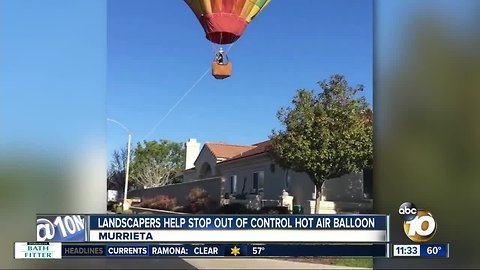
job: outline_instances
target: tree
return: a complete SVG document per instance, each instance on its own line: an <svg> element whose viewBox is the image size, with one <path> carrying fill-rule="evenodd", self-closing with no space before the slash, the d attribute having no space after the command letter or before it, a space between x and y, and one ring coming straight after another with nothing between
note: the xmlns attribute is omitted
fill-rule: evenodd
<svg viewBox="0 0 480 270"><path fill-rule="evenodd" d="M112 159L109 166L107 174L107 190L117 190L122 193L123 193L125 185L125 171L127 155L127 148L121 148L123 149L113 151Z"/></svg>
<svg viewBox="0 0 480 270"><path fill-rule="evenodd" d="M330 79L319 82L322 92L318 94L304 89L298 91L292 102L292 107L282 108L276 114L282 125L283 130L272 132L272 153L275 160L283 167L307 173L317 188L316 201L316 210L318 214L322 187L325 180L338 177L351 172L358 172L373 163L373 128L372 111L369 107L364 97L358 98L354 96L363 90L363 86L350 87L343 75L333 75Z"/></svg>
<svg viewBox="0 0 480 270"><path fill-rule="evenodd" d="M131 174L132 182L140 186L153 187L161 186L173 183L178 172L179 172L184 168L185 152L182 144L165 140L161 140L159 141L145 141L142 143L138 143L134 151L135 156L131 164Z"/></svg>

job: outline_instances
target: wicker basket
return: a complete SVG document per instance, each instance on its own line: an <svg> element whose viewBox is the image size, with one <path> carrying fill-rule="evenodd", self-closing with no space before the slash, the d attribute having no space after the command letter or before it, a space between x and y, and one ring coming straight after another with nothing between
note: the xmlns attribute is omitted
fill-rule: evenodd
<svg viewBox="0 0 480 270"><path fill-rule="evenodd" d="M229 62L226 64L220 64L214 61L212 64L212 75L217 79L224 79L230 77L232 70L232 66L231 62Z"/></svg>

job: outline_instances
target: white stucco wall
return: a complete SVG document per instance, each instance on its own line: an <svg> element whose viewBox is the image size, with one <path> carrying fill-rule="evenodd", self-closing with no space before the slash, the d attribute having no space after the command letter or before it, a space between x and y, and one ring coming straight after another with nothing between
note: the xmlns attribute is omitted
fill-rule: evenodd
<svg viewBox="0 0 480 270"><path fill-rule="evenodd" d="M205 177L210 177L217 176L216 162L217 162L215 157L209 150L204 147L200 152L194 164L195 166L194 170L188 170L184 172L183 178L183 182L188 182L200 179L202 167L204 164L208 164L210 166L211 170L211 175Z"/></svg>
<svg viewBox="0 0 480 270"><path fill-rule="evenodd" d="M266 154L262 154L222 163L217 164L214 156L207 149L202 149L198 158L195 164L195 170L186 171L184 175L184 182L187 182L199 179L201 166L206 163L210 164L212 171L212 176L222 176L225 180L223 188L225 193L231 193L231 176L236 174L237 178L236 194L242 193L243 182L246 178L244 193L249 194L253 191L253 172L264 171L264 199L271 200L277 200L284 189L288 191L290 195L294 196L294 204L301 204L305 209L309 209L309 200L314 199L313 194L315 190L314 184L310 179L307 174L293 171L288 171L288 181L286 170L282 169L278 164L274 164L273 160ZM353 173L338 178L325 181L322 191L324 200L330 201L357 202L363 201L363 178L361 173Z"/></svg>
<svg viewBox="0 0 480 270"><path fill-rule="evenodd" d="M294 196L294 204L301 204L306 208L314 190L314 186L306 174L292 171L287 172L290 179L288 185L286 171L277 164L275 164L267 154L260 155L249 157L234 161L222 163L217 165L221 170L222 174L225 178L225 192L231 193L231 181L230 177L237 174L237 194L241 194L244 180L246 177L245 193L250 193L253 188L253 173L259 171L264 171L264 199L271 200L278 200L284 189L288 191L290 195Z"/></svg>
<svg viewBox="0 0 480 270"><path fill-rule="evenodd" d="M279 169L278 165L275 165L275 171L272 173L270 166L272 163L270 159L265 156L252 156L254 157L244 158L239 160L217 164L217 166L221 171L226 180L225 185L225 192L231 192L230 187L230 177L233 175L237 175L237 194L241 194L244 181L246 178L245 187L245 193L249 194L253 188L253 176L254 172L264 171L264 195L266 199L277 199L284 188L284 177L282 173L283 170Z"/></svg>

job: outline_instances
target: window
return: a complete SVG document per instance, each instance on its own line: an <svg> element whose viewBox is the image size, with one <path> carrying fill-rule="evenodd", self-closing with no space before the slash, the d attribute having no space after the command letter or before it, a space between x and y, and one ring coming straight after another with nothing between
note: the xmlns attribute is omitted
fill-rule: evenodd
<svg viewBox="0 0 480 270"><path fill-rule="evenodd" d="M237 193L237 175L234 175L230 176L230 190L232 194Z"/></svg>
<svg viewBox="0 0 480 270"><path fill-rule="evenodd" d="M254 193L259 194L263 194L264 190L264 173L263 171L253 172L253 185Z"/></svg>

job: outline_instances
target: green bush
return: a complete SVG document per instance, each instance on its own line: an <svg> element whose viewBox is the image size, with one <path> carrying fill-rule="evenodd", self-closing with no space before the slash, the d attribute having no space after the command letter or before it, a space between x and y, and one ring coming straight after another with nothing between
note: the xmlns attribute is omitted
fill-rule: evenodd
<svg viewBox="0 0 480 270"><path fill-rule="evenodd" d="M119 203L110 203L108 204L107 205L107 210L112 212L116 212L117 210L118 205L119 207Z"/></svg>
<svg viewBox="0 0 480 270"><path fill-rule="evenodd" d="M114 202L107 202L107 210L110 211L114 211L116 208L116 203Z"/></svg>
<svg viewBox="0 0 480 270"><path fill-rule="evenodd" d="M133 211L130 209L124 211L123 210L121 214L133 214Z"/></svg>

